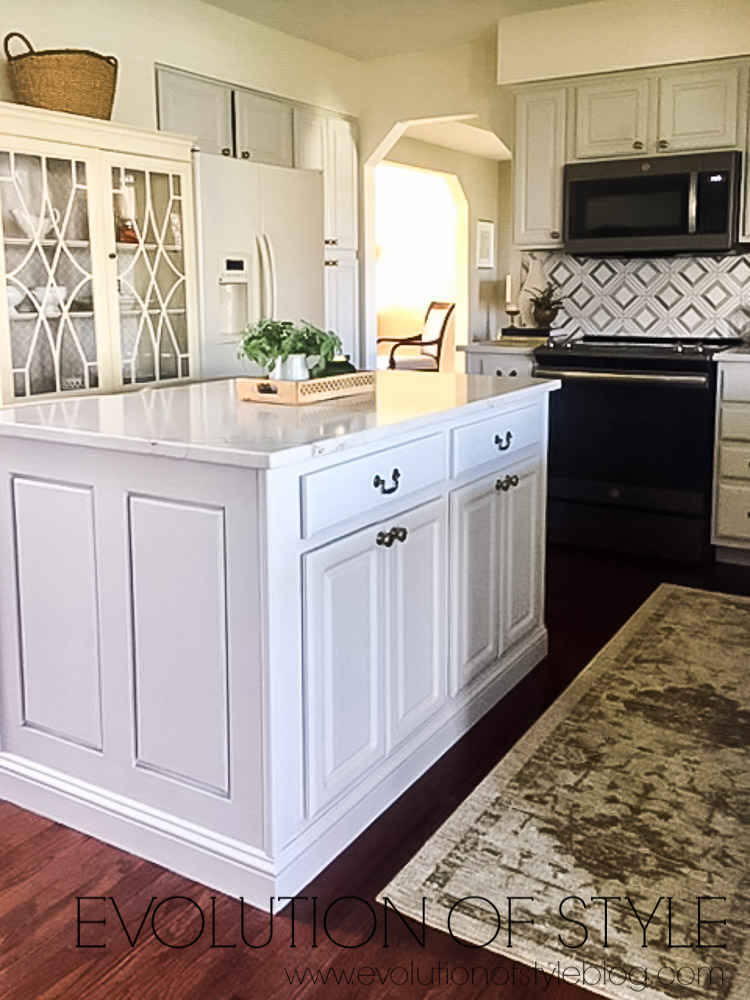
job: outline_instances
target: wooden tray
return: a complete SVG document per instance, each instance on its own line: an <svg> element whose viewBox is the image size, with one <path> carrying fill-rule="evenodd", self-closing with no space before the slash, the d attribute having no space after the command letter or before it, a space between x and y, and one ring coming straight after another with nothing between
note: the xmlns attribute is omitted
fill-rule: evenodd
<svg viewBox="0 0 750 1000"><path fill-rule="evenodd" d="M350 373L301 381L276 380L260 378L240 378L236 380L237 391L239 400L288 405L304 405L340 397L357 395L374 391L376 374L372 371L361 371L354 373Z"/></svg>

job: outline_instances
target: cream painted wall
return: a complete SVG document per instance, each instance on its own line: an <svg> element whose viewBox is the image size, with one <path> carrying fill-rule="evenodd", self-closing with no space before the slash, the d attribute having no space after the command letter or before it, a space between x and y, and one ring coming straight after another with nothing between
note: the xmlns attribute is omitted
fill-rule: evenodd
<svg viewBox="0 0 750 1000"><path fill-rule="evenodd" d="M161 62L234 83L354 115L359 114L361 63L316 45L292 37L195 0L19 0L2 0L3 31L17 30L27 35L36 48L80 47L115 55L121 62L113 119L122 123L151 128L156 126L154 63ZM3 58L0 97L7 100L11 97Z"/></svg>
<svg viewBox="0 0 750 1000"><path fill-rule="evenodd" d="M506 273L499 269L507 257L510 211L509 203L504 206L504 218L499 218L499 202L501 190L500 173L509 176L509 164L462 153L405 137L395 145L387 157L387 161L453 174L458 178L467 200L469 211L468 296L468 326L471 339L483 339L486 335L488 320L487 309L480 297L480 284L497 281L499 275ZM503 257L496 251L496 269L490 270L476 268L476 222L479 218L496 221L496 235L502 233L500 245ZM504 315L495 308L490 311L489 328L492 333L499 323L504 321Z"/></svg>
<svg viewBox="0 0 750 1000"><path fill-rule="evenodd" d="M747 54L750 50L750 0L603 0L595 2L505 17L499 23L497 81L505 84Z"/></svg>
<svg viewBox="0 0 750 1000"><path fill-rule="evenodd" d="M495 80L496 50L494 37L471 44L377 59L363 63L363 94L360 128L360 152L362 161L367 162L396 123L440 116L476 114L508 145L512 135L512 97L509 90L497 86Z"/></svg>

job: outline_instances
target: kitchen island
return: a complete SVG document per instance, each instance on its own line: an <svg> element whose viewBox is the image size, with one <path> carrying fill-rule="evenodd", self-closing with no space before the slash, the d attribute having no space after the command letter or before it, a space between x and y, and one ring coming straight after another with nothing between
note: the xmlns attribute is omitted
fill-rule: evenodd
<svg viewBox="0 0 750 1000"><path fill-rule="evenodd" d="M377 374L375 393L301 407L238 402L232 380L29 404L0 411L0 796L256 905L298 892L546 654L543 596L548 393L559 383L461 375L390 372Z"/></svg>

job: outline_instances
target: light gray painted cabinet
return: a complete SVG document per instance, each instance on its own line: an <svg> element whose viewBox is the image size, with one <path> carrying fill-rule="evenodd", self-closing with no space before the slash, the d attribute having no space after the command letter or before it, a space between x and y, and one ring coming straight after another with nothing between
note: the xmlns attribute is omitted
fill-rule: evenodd
<svg viewBox="0 0 750 1000"><path fill-rule="evenodd" d="M157 67L157 97L159 126L161 130L195 136L202 151L227 156L233 155L232 93L230 88L221 83L179 72Z"/></svg>
<svg viewBox="0 0 750 1000"><path fill-rule="evenodd" d="M514 240L517 245L538 248L555 248L562 244L562 170L565 160L566 113L567 90L556 84L540 88L531 88L518 93L516 97L513 172L514 210Z"/></svg>

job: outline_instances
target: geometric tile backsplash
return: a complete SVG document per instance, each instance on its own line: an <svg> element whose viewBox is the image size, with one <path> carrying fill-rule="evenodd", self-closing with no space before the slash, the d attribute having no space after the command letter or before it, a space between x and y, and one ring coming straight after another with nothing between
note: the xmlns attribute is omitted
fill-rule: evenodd
<svg viewBox="0 0 750 1000"><path fill-rule="evenodd" d="M713 256L680 256L645 258L575 257L561 253L533 253L542 264L546 278L557 284L564 303L555 323L555 329L619 337L680 338L750 336L750 254ZM524 273L532 254L526 252L522 256Z"/></svg>

